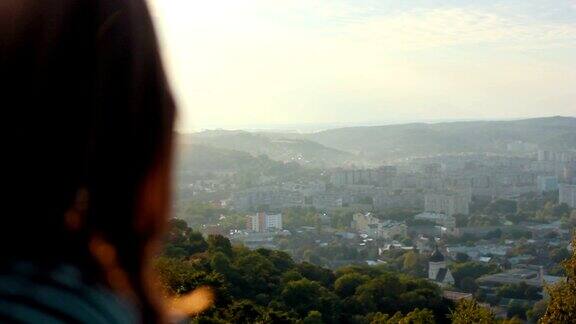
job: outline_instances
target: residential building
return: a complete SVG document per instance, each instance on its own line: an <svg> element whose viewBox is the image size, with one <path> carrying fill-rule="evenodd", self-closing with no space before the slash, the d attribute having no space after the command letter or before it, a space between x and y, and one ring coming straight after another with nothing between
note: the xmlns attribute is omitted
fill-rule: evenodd
<svg viewBox="0 0 576 324"><path fill-rule="evenodd" d="M519 230L524 231L528 229L522 225L508 225L506 226L478 226L458 227L453 230L453 235L459 237L469 236L482 237L492 232L496 231L500 231L503 233L512 233Z"/></svg>
<svg viewBox="0 0 576 324"><path fill-rule="evenodd" d="M425 175L432 176L439 176L441 173L442 167L440 163L435 162L433 163L427 163L422 166L422 171Z"/></svg>
<svg viewBox="0 0 576 324"><path fill-rule="evenodd" d="M565 203L569 206L573 208L576 208L576 184L560 184L559 187L559 202L560 204Z"/></svg>
<svg viewBox="0 0 576 324"><path fill-rule="evenodd" d="M567 183L576 184L576 162L569 162L571 163L566 163L563 170L562 171L562 177L564 180L563 182Z"/></svg>
<svg viewBox="0 0 576 324"><path fill-rule="evenodd" d="M556 176L538 176L537 179L537 188L538 192L542 193L545 192L558 190L558 177Z"/></svg>
<svg viewBox="0 0 576 324"><path fill-rule="evenodd" d="M390 240L394 239L398 237L407 237L407 228L406 223L388 220L380 223L379 233L378 237Z"/></svg>
<svg viewBox="0 0 576 324"><path fill-rule="evenodd" d="M441 213L449 216L453 216L457 214L469 215L469 201L467 196L462 194L454 193L430 193L425 195L424 203L424 207L425 211L430 212Z"/></svg>
<svg viewBox="0 0 576 324"><path fill-rule="evenodd" d="M368 226L372 224L376 224L381 221L378 218L374 217L372 213L360 214L362 213L357 213L353 215L353 218L351 226L354 230L355 230L359 232L366 232L368 228Z"/></svg>
<svg viewBox="0 0 576 324"><path fill-rule="evenodd" d="M274 243L274 239L277 235L277 233L267 232L238 231L232 234L230 238L233 242L239 242L250 249L264 248L271 249L278 249L277 243ZM278 233L279 235L283 233Z"/></svg>
<svg viewBox="0 0 576 324"><path fill-rule="evenodd" d="M434 250L429 259L429 264L428 279L433 281L441 286L444 286L454 284L454 279L449 268L447 267L446 260L444 256L436 246Z"/></svg>
<svg viewBox="0 0 576 324"><path fill-rule="evenodd" d="M506 284L515 284L524 283L531 286L542 288L547 284L553 284L562 280L562 277L550 276L544 274L544 270L542 266L522 265L504 272L482 276L477 281L481 287L487 288L500 286Z"/></svg>
<svg viewBox="0 0 576 324"><path fill-rule="evenodd" d="M538 152L538 161L544 161L565 162L576 162L576 152L574 151L550 151L542 150Z"/></svg>
<svg viewBox="0 0 576 324"><path fill-rule="evenodd" d="M459 253L463 253L469 256L473 260L479 260L485 256L492 256L505 257L511 248L511 247L505 245L497 244L476 244L472 246L460 245L455 246L447 247L447 252L454 257Z"/></svg>
<svg viewBox="0 0 576 324"><path fill-rule="evenodd" d="M335 193L324 192L322 193L314 194L309 198L311 205L315 208L319 210L328 210L342 207L344 199L343 199L341 194Z"/></svg>
<svg viewBox="0 0 576 324"><path fill-rule="evenodd" d="M282 230L282 214L267 214L263 212L259 212L254 215L248 215L246 219L246 228L251 231L258 232L266 232L278 230Z"/></svg>
<svg viewBox="0 0 576 324"><path fill-rule="evenodd" d="M339 170L334 172L330 177L330 181L333 185L337 186L350 185L362 184L366 185L371 184L376 184L380 182L383 175L383 171L376 169L359 169L355 170Z"/></svg>
<svg viewBox="0 0 576 324"><path fill-rule="evenodd" d="M424 204L424 195L416 190L403 190L400 192L395 192L391 190L378 189L373 197L373 205L375 209L402 208L422 208Z"/></svg>
<svg viewBox="0 0 576 324"><path fill-rule="evenodd" d="M231 198L231 205L234 209L246 211L264 207L272 209L276 209L292 207L304 206L304 195L297 191L283 189L275 186L267 186L263 187L253 188L234 193Z"/></svg>
<svg viewBox="0 0 576 324"><path fill-rule="evenodd" d="M363 213L357 213L353 215L351 227L360 233L376 238L392 239L399 236L403 237L407 235L407 228L406 223L389 220L381 220L377 218L371 213L361 214Z"/></svg>
<svg viewBox="0 0 576 324"><path fill-rule="evenodd" d="M563 182L571 184L576 184L576 162L570 162L572 163L568 163L564 166L562 174Z"/></svg>

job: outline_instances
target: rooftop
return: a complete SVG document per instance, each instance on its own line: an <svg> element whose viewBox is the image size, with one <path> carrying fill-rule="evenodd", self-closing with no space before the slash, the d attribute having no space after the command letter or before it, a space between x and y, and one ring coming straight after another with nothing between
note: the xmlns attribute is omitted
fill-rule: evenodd
<svg viewBox="0 0 576 324"><path fill-rule="evenodd" d="M483 276L478 279L479 283L500 285L501 284L517 284L523 282L529 285L537 287L543 287L545 283L553 283L562 279L561 277L547 276L543 274L543 270L537 267L526 266L512 269L505 272Z"/></svg>
<svg viewBox="0 0 576 324"><path fill-rule="evenodd" d="M440 262L445 261L445 258L438 248L438 246L436 246L435 249L431 255L429 259L430 262Z"/></svg>

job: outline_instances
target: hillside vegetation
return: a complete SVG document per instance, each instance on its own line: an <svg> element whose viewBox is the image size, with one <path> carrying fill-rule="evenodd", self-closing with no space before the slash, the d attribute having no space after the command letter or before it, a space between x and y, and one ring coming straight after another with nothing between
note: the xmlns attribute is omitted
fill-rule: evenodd
<svg viewBox="0 0 576 324"><path fill-rule="evenodd" d="M337 149L326 147L316 142L304 139L284 137L278 138L264 134L241 131L206 131L187 135L183 135L188 143L207 146L217 148L246 152L254 156L265 155L275 160L286 162L297 162L300 164L311 166L335 166L357 158L354 155Z"/></svg>
<svg viewBox="0 0 576 324"><path fill-rule="evenodd" d="M205 160L214 162L214 167L227 162L232 155L238 158L240 164L250 159L239 153L243 152L255 156L265 155L274 160L286 162L296 162L304 166L319 167L330 167L354 164L358 165L379 163L383 160L389 159L455 153L502 153L506 151L506 144L518 141L534 144L552 150L576 150L576 117L548 117L511 121L481 121L438 123L418 123L395 125L340 128L305 134L269 132L252 133L244 131L210 131L181 135L182 154L209 155ZM190 149L191 145L201 145L196 151ZM235 152L213 150L216 149L235 150Z"/></svg>
<svg viewBox="0 0 576 324"><path fill-rule="evenodd" d="M372 159L378 159L396 157L418 156L443 153L474 152L502 152L506 143L517 141L536 144L555 150L576 149L576 118L570 117L551 117L509 121L490 121L456 122L429 124L421 123L367 127L355 127L334 129L306 135L305 138L319 143L326 146L362 155Z"/></svg>

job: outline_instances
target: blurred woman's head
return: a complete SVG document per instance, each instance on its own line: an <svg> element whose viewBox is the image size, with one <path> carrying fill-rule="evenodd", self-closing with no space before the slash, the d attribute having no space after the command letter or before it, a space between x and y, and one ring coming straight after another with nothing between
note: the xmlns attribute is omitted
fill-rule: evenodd
<svg viewBox="0 0 576 324"><path fill-rule="evenodd" d="M161 63L152 23L145 4L142 0L72 1L3 0L0 6L1 83L3 100L4 127L16 127L5 135L6 149L2 155L8 162L4 170L8 179L4 189L5 212L0 229L0 260L4 264L23 259L45 264L54 263L71 263L80 267L89 279L104 283L135 300L146 318L155 318L157 312L148 291L147 268L166 221L169 204L169 187L174 106Z"/></svg>

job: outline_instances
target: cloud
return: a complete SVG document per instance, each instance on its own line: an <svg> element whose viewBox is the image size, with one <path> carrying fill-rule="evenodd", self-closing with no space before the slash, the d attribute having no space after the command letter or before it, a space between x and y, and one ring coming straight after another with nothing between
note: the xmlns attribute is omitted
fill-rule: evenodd
<svg viewBox="0 0 576 324"><path fill-rule="evenodd" d="M332 29L331 32L354 42L369 44L377 43L388 49L397 50L424 50L434 48L462 46L492 46L506 48L512 46L531 48L541 48L561 46L574 46L576 39L576 24L542 22L518 17L509 17L486 11L475 9L453 8L440 8L431 10L418 9L391 15L368 17Z"/></svg>
<svg viewBox="0 0 576 324"><path fill-rule="evenodd" d="M561 46L573 46L576 42L576 21L565 22L543 21L515 13L514 8L498 5L492 7L461 7L417 8L406 10L395 10L373 4L354 3L342 1L298 0L249 0L241 1L219 0L208 1L192 0L151 0L153 11L158 17L161 25L167 29L167 39L172 35L210 38L211 42L239 40L245 42L298 37L305 39L313 37L320 41L333 41L328 37L336 37L338 41L351 41L358 45L380 45L392 50L417 50L442 47L486 45L507 47L524 45L528 48L541 48Z"/></svg>
<svg viewBox="0 0 576 324"><path fill-rule="evenodd" d="M157 21L171 78L180 100L183 129L198 125L309 122L365 119L369 116L400 114L405 117L435 114L440 118L455 116L471 119L473 113L494 114L535 114L541 102L560 102L555 97L572 98L576 81L576 63L569 54L576 53L576 19L541 19L533 15L519 14L510 6L450 6L395 8L392 1L355 2L310 0L227 0L150 0ZM427 112L428 107L435 107L436 112Z"/></svg>

